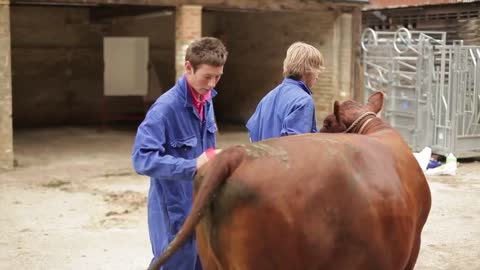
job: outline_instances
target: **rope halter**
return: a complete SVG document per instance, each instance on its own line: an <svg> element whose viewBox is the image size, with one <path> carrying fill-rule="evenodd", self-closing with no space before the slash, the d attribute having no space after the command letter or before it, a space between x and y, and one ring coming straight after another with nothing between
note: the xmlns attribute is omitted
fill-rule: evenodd
<svg viewBox="0 0 480 270"><path fill-rule="evenodd" d="M344 132L344 133L348 133L354 129L361 121L367 117L367 116L372 115L376 117L376 114L373 112L367 112L359 116Z"/></svg>

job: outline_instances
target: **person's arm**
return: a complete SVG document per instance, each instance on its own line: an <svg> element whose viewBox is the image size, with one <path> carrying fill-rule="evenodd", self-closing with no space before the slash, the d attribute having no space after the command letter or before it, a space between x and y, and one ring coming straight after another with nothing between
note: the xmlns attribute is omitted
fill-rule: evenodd
<svg viewBox="0 0 480 270"><path fill-rule="evenodd" d="M306 98L301 100L294 105L292 109L284 120L282 126L281 136L286 136L298 134L308 133L312 132L312 120L314 116L314 104L311 98Z"/></svg>
<svg viewBox="0 0 480 270"><path fill-rule="evenodd" d="M165 122L162 116L158 116L152 110L147 116L138 129L133 148L132 159L133 166L136 172L142 175L146 175L151 177L175 180L180 180L193 179L195 173L197 168L197 159L185 159L165 154Z"/></svg>

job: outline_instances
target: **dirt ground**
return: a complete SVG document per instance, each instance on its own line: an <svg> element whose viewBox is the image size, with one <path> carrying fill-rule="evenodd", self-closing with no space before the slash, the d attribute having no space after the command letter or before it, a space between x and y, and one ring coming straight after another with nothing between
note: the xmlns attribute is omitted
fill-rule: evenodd
<svg viewBox="0 0 480 270"><path fill-rule="evenodd" d="M0 269L124 269L128 270L145 269L151 257L146 220L146 196L148 189L148 179L135 174L130 165L130 153L135 130L111 130L101 133L89 128L65 128L34 130L16 130L14 142L17 164L16 170L0 173ZM433 200L433 206L423 236L422 248L416 269L480 269L480 162L469 161L461 163L456 176L441 176L429 177ZM241 132L223 132L219 137L219 147L248 142L247 135Z"/></svg>

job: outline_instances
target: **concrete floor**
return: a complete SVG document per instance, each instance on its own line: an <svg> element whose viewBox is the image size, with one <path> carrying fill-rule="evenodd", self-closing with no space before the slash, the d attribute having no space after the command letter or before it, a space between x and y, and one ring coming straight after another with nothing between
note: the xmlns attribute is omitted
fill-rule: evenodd
<svg viewBox="0 0 480 270"><path fill-rule="evenodd" d="M130 165L130 153L134 134L134 130L112 130L98 134L94 129L82 128L52 128L37 130L20 130L15 132L15 152L18 165L15 170L0 173L0 269L145 269L151 257L146 220L146 195L148 188L148 179L135 174ZM431 213L423 234L422 248L416 269L480 269L480 162L461 163L456 176L437 176L428 178L432 192L433 202ZM224 132L219 137L219 147L223 148L232 144L249 142L245 132Z"/></svg>

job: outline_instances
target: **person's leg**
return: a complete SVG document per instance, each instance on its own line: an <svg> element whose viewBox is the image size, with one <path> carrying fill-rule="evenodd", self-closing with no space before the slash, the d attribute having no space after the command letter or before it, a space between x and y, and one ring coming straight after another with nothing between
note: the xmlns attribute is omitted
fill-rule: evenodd
<svg viewBox="0 0 480 270"><path fill-rule="evenodd" d="M195 266L195 270L203 270L201 262L199 257L197 254L196 259Z"/></svg>
<svg viewBox="0 0 480 270"><path fill-rule="evenodd" d="M189 240L185 245L175 252L161 269L164 270L202 270L201 265L198 269L196 265L197 261L197 255L195 246ZM198 259L198 265L200 262Z"/></svg>

